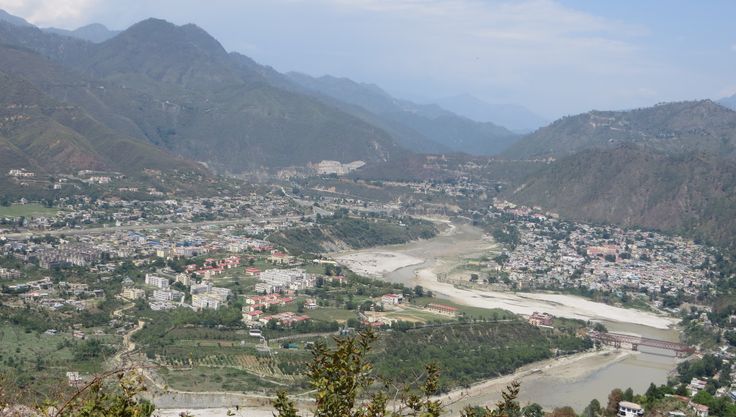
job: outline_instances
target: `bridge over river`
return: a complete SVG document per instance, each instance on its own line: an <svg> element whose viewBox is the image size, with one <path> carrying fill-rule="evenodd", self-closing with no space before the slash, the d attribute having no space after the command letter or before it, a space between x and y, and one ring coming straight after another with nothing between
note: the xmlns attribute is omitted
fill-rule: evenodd
<svg viewBox="0 0 736 417"><path fill-rule="evenodd" d="M633 335L617 333L590 331L589 335L593 341L598 341L603 344L619 348L628 348L637 352L640 346L645 346L674 352L677 357L686 357L692 354L695 350L691 347L685 344L680 343L649 338Z"/></svg>

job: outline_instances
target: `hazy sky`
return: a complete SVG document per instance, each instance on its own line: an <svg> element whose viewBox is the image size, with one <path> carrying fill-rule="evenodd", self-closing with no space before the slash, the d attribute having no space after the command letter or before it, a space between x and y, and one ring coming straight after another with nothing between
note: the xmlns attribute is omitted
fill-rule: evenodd
<svg viewBox="0 0 736 417"><path fill-rule="evenodd" d="M210 32L229 50L239 51L281 71L297 70L314 75L330 74L378 84L394 94L415 99L428 99L468 92L488 101L520 103L550 119L593 109L619 109L650 105L664 101L722 97L736 92L736 1L620 0L528 0L510 1L454 0L95 0L0 0L0 7L41 26L71 28L97 21L117 30L148 17L160 17L178 24L193 22Z"/></svg>

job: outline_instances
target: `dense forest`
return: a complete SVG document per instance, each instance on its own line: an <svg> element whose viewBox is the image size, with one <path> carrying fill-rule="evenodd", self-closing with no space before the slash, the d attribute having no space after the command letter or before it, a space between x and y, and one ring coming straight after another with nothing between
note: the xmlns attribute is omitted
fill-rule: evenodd
<svg viewBox="0 0 736 417"><path fill-rule="evenodd" d="M546 331L519 321L502 321L498 322L468 323L417 329L404 332L394 332L380 339L375 359L378 374L390 380L406 380L407 376L420 375L426 363L436 363L442 370L440 380L440 389L444 391L460 386L467 386L480 380L511 373L521 366L536 361L552 357L557 349L569 352L592 348L593 344L590 340Z"/></svg>

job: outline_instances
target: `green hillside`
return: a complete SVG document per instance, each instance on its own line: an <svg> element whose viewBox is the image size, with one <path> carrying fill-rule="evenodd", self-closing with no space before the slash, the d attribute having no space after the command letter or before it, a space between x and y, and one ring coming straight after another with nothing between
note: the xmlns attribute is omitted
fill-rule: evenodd
<svg viewBox="0 0 736 417"><path fill-rule="evenodd" d="M736 244L734 237L736 230L736 162L714 157L702 153L674 156L628 144L607 150L587 150L551 163L530 176L513 192L508 194L509 198L521 203L540 206L558 212L564 217L587 221L613 223L681 232L710 241L731 246Z"/></svg>
<svg viewBox="0 0 736 417"><path fill-rule="evenodd" d="M565 117L523 138L504 153L506 157L514 159L545 158L557 158L587 149L611 149L625 143L635 143L645 147L673 154L687 153L697 151L705 152L716 155L736 156L736 112L719 105L709 100L660 104L652 107L628 111L593 111L575 116Z"/></svg>

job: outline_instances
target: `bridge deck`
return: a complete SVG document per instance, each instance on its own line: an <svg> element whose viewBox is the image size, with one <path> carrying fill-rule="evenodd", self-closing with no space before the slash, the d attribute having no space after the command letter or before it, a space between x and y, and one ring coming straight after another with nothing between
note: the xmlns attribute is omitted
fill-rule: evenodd
<svg viewBox="0 0 736 417"><path fill-rule="evenodd" d="M597 340L605 344L614 345L619 347L623 344L630 344L633 350L637 350L639 346L645 346L674 351L677 355L693 353L694 349L687 345L677 342L666 341L638 336L616 333L610 333L591 331L589 334L592 340Z"/></svg>

